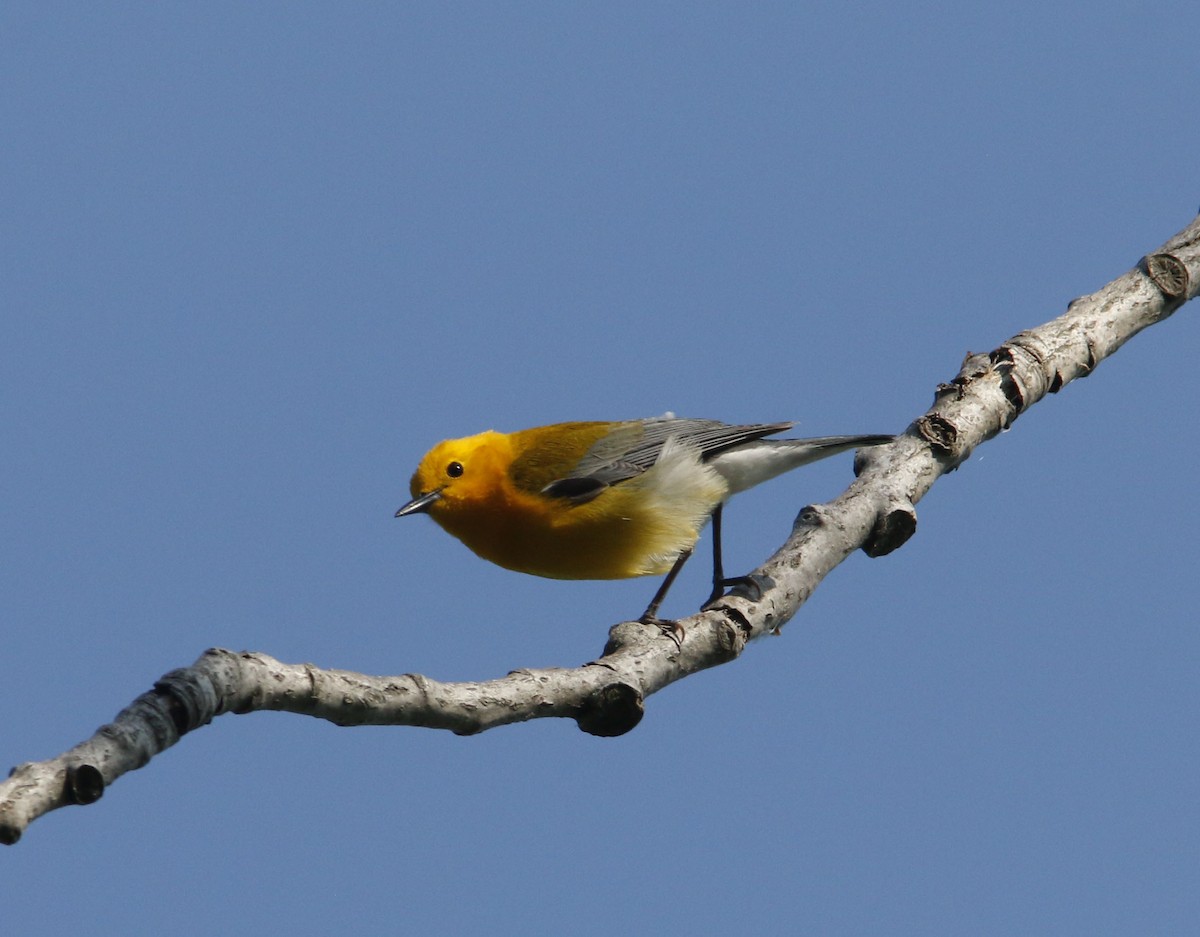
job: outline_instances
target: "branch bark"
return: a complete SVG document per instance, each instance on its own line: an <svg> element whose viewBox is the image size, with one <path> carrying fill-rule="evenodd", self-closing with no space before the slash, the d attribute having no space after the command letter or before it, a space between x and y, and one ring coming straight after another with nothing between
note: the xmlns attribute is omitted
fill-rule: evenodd
<svg viewBox="0 0 1200 937"><path fill-rule="evenodd" d="M1139 331L1164 319L1200 291L1200 217L1131 270L1097 292L1072 302L1063 316L1019 334L988 353L968 354L954 380L936 387L934 405L890 445L861 450L855 464L857 480L835 501L804 507L781 548L751 575L762 594L737 589L704 612L681 621L675 634L631 621L614 625L601 658L577 668L520 670L491 681L444 683L419 675L375 676L280 662L262 653L209 649L193 665L168 673L92 737L53 759L16 766L0 787L0 843L14 844L34 819L61 806L94 803L118 776L144 765L187 733L226 713L278 710L319 717L339 725L404 725L446 729L465 736L506 724L547 717L573 718L583 731L602 736L621 735L639 724L645 697L688 675L736 659L751 639L782 628L830 571L857 548L879 557L901 546L916 531L915 505L940 476L958 467L976 447L1009 426L1025 410L1073 380L1085 376Z"/></svg>

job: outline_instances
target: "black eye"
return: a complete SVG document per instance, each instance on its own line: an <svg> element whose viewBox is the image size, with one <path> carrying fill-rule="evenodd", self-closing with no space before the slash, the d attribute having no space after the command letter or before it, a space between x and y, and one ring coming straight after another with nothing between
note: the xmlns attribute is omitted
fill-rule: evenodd
<svg viewBox="0 0 1200 937"><path fill-rule="evenodd" d="M447 465L446 472L449 477L456 478L462 476L464 469L463 465L457 461L452 461Z"/></svg>

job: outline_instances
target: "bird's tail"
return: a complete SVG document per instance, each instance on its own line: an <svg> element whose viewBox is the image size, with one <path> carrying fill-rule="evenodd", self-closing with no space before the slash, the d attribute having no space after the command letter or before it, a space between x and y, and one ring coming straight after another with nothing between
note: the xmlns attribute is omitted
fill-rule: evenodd
<svg viewBox="0 0 1200 937"><path fill-rule="evenodd" d="M795 450L797 455L806 454L793 464L797 466L821 459L850 449L880 445L891 442L895 437L891 435L866 435L834 436L792 440L781 440L767 441Z"/></svg>
<svg viewBox="0 0 1200 937"><path fill-rule="evenodd" d="M874 434L775 440L759 439L715 455L709 462L728 482L730 495L743 491L795 468L851 449L885 444L893 440L895 436Z"/></svg>

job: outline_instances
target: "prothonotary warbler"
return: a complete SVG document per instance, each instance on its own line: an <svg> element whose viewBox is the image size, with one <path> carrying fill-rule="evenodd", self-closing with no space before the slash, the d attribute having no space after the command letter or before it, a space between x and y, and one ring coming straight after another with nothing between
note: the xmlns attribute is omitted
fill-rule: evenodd
<svg viewBox="0 0 1200 937"><path fill-rule="evenodd" d="M397 517L424 512L478 555L508 569L557 579L609 579L668 573L641 619L653 623L660 603L710 517L713 522L714 553L712 603L727 586L746 580L724 578L720 542L721 509L731 496L802 465L852 448L889 443L891 435L863 435L775 440L762 438L790 429L792 422L733 426L712 420L667 417L617 422L570 422L506 433L491 431L438 443L424 456L410 482L412 500L395 512Z"/></svg>

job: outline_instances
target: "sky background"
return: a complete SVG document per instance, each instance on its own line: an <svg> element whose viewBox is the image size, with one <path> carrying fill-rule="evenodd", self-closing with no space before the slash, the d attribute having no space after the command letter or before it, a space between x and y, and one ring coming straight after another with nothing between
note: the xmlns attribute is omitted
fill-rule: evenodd
<svg viewBox="0 0 1200 937"><path fill-rule="evenodd" d="M1200 203L1196 3L847 3L361 4L6 3L0 10L0 535L0 763L50 758L88 736L157 678L214 645L373 673L485 680L519 667L574 666L600 654L609 625L641 611L656 581L556 582L510 573L476 558L426 518L394 519L419 456L441 438L569 420L677 414L742 422L799 420L802 435L903 431L969 352L989 349L1119 275L1189 222ZM98 805L47 815L0 857L6 934L388 933L1062 935L1193 934L1200 925L1200 580L1195 567L1198 307L1185 307L986 445L920 503L917 536L888 558L850 557L782 633L649 699L643 724L622 739L593 739L563 720L505 728L472 738L409 728L343 729L292 714L226 715L109 789ZM801 505L834 497L852 478L847 455L741 495L726 512L726 569L749 570L778 547ZM700 561L677 583L664 612L688 615L707 593Z"/></svg>

